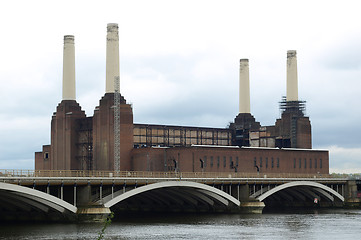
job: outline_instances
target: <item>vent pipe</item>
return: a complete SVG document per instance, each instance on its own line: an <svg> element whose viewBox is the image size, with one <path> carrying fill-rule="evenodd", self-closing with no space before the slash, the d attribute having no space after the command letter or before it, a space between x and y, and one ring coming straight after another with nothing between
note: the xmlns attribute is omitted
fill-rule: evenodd
<svg viewBox="0 0 361 240"><path fill-rule="evenodd" d="M297 67L297 63L296 50L288 50L287 53L287 101L298 101L298 84Z"/></svg>
<svg viewBox="0 0 361 240"><path fill-rule="evenodd" d="M240 59L240 65L239 84L239 113L250 113L250 93L249 74L249 60L247 59Z"/></svg>
<svg viewBox="0 0 361 240"><path fill-rule="evenodd" d="M62 100L76 100L75 85L75 59L74 40L74 36L72 35L65 35L64 38L63 62L63 83Z"/></svg>
<svg viewBox="0 0 361 240"><path fill-rule="evenodd" d="M114 23L111 23L107 24L107 35L106 56L106 93L114 93L115 91L115 81L116 77L119 77L119 43L118 28L118 24Z"/></svg>

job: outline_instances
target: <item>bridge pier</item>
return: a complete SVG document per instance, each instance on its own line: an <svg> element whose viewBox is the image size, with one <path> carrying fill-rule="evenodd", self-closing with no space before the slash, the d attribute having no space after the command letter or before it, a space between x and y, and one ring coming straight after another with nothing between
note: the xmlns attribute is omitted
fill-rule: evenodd
<svg viewBox="0 0 361 240"><path fill-rule="evenodd" d="M264 203L257 200L249 197L249 185L247 184L241 184L237 183L239 184L230 184L229 187L229 194L235 198L240 201L240 205L237 210L237 212L242 213L261 214L265 205Z"/></svg>
<svg viewBox="0 0 361 240"><path fill-rule="evenodd" d="M111 212L109 208L101 206L95 205L94 206L88 205L90 206L86 206L78 207L77 214L79 223L80 222L104 222Z"/></svg>
<svg viewBox="0 0 361 240"><path fill-rule="evenodd" d="M97 198L102 199L102 185L99 186L99 197L96 193L96 196L92 196L92 187L89 183L88 185L74 186L74 203L77 207L77 218L79 222L104 222L111 212L109 208L105 207L101 204L93 202L93 198Z"/></svg>
<svg viewBox="0 0 361 240"><path fill-rule="evenodd" d="M358 186L356 185L361 185L361 181L359 180L357 181L353 180L349 180L346 185L346 196L345 207L350 208L360 208L361 206L361 199L359 195L358 197Z"/></svg>
<svg viewBox="0 0 361 240"><path fill-rule="evenodd" d="M91 199L91 187L88 183L88 185L82 186L77 187L76 197L77 201L77 206L84 206L88 205L92 202Z"/></svg>
<svg viewBox="0 0 361 240"><path fill-rule="evenodd" d="M240 203L239 212L242 213L260 214L262 214L263 209L265 206L266 205L262 202L258 201L250 201L246 202L242 202Z"/></svg>

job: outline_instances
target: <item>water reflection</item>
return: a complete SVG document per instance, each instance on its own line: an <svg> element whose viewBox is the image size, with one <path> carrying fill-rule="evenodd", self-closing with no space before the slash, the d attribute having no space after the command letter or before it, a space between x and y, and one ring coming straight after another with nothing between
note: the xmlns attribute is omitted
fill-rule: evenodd
<svg viewBox="0 0 361 240"><path fill-rule="evenodd" d="M296 212L270 213L259 215L221 214L190 214L124 215L123 218L113 221L111 225L106 229L105 239L155 239L159 240L166 239L275 239L348 239L353 238L358 239L361 234L361 230L359 226L361 219L361 210L316 210L318 211ZM0 239L67 239L77 239L81 240L90 239L97 239L103 224L52 224L48 223L26 224L6 224L2 223L0 227Z"/></svg>

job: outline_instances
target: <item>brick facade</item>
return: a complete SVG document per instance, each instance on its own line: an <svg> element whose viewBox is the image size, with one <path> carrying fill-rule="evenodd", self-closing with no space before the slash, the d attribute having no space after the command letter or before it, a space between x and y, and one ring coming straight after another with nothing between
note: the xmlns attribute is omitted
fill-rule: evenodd
<svg viewBox="0 0 361 240"><path fill-rule="evenodd" d="M78 130L76 122L77 119L85 118L85 112L81 110L81 108L78 103L74 100L64 100L57 106L57 110L52 117L51 126L51 142L50 165L50 170L75 170L80 169L79 161L76 161L77 151L77 140Z"/></svg>
<svg viewBox="0 0 361 240"><path fill-rule="evenodd" d="M94 112L93 121L93 159L94 169L99 170L114 170L114 97L114 93L107 93L100 101L99 108L98 106ZM120 112L120 169L123 170L131 170L131 151L133 148L133 118L132 109L130 105L126 103L125 99L121 97Z"/></svg>
<svg viewBox="0 0 361 240"><path fill-rule="evenodd" d="M285 173L328 174L329 170L329 158L328 151L320 150L261 148L253 148L245 147L239 148L204 146L194 146L192 147L154 148L133 149L133 158L134 170L141 171L170 171L193 172L225 172L268 173Z"/></svg>

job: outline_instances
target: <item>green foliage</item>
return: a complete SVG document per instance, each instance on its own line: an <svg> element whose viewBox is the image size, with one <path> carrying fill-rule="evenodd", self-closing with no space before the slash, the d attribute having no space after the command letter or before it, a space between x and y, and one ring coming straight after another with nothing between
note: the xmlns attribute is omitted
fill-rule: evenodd
<svg viewBox="0 0 361 240"><path fill-rule="evenodd" d="M331 174L330 174L332 178L346 178L350 180L357 180L361 179L361 174L359 173L333 173Z"/></svg>
<svg viewBox="0 0 361 240"><path fill-rule="evenodd" d="M111 212L106 219L104 223L104 225L100 233L99 234L99 238L98 236L97 240L100 240L104 238L104 234L107 227L109 227L107 226L111 224L112 220L111 220L114 216L114 212Z"/></svg>

